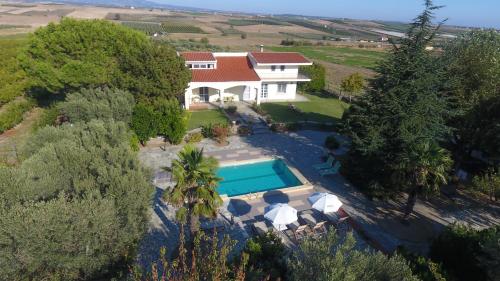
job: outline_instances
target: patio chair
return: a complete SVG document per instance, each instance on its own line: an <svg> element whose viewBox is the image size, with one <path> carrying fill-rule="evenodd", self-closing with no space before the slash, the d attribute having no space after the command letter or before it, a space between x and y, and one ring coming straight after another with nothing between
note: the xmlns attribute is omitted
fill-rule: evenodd
<svg viewBox="0 0 500 281"><path fill-rule="evenodd" d="M253 224L252 223L252 228L257 235L266 235L269 231L269 230L265 222L259 221L261 222L257 222Z"/></svg>
<svg viewBox="0 0 500 281"><path fill-rule="evenodd" d="M325 227L326 221L322 221L317 223L316 224L312 229L315 234L320 235L324 234L326 231L326 225Z"/></svg>
<svg viewBox="0 0 500 281"><path fill-rule="evenodd" d="M331 168L323 170L320 170L319 173L322 176L333 175L338 174L339 171L341 166L340 162L336 162L334 166Z"/></svg>
<svg viewBox="0 0 500 281"><path fill-rule="evenodd" d="M313 164L313 168L317 170L321 170L325 169L332 168L333 165L335 161L335 158L331 155L330 154L326 162L314 165Z"/></svg>
<svg viewBox="0 0 500 281"><path fill-rule="evenodd" d="M289 225L288 226L294 237L297 243L298 242L302 240L306 237L308 233L309 227L307 224L302 225L297 222L296 222Z"/></svg>

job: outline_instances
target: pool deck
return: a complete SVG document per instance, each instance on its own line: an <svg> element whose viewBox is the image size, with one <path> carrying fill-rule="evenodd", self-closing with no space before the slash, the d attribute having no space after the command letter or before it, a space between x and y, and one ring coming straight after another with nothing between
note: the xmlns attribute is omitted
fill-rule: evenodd
<svg viewBox="0 0 500 281"><path fill-rule="evenodd" d="M262 198L226 201L217 219L206 223L205 228L211 225L225 225L225 233L238 242L237 247L242 247L251 234L249 223L263 215L264 208L274 203L287 203L301 210L310 207L306 199L313 192L329 192L337 195L344 204L343 209L351 216L357 227L389 253L401 244L415 251L426 251L429 241L447 225L454 222L466 223L479 228L486 227L493 224L500 224L500 215L483 204L474 204L462 198L456 198L453 204L439 203L447 198L433 198L428 201L418 201L409 224L405 225L400 223L401 214L398 210L404 209L405 194L391 201L372 201L367 198L340 175L321 177L311 166L321 162L326 152L323 146L324 139L332 132L300 131L296 133L280 134L270 133L245 137L234 136L229 138L229 145L222 147L210 140L204 140L197 145L204 149L205 154L217 158L220 162L237 161L245 161L265 157L282 157L294 167L296 167L314 187L310 192L287 194L264 194ZM182 146L169 146L164 149L153 147L143 148L140 153L141 161L154 172L154 184L157 188L149 231L141 244L139 260L147 264L157 256L161 245L173 250L178 242L178 226L175 220L175 209L160 200L163 191L174 184L169 173L165 172L161 167L169 167ZM340 155L345 154L349 148L344 146L334 153Z"/></svg>

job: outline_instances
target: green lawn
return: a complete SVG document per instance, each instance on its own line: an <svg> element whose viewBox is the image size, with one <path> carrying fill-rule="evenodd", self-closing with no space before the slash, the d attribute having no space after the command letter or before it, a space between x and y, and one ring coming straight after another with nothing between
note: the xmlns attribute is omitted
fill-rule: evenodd
<svg viewBox="0 0 500 281"><path fill-rule="evenodd" d="M361 67L372 69L376 66L378 62L386 56L386 53L379 51L343 47L325 46L295 46L291 47L281 46L279 47L268 47L274 51L289 52L299 52L310 59L319 60L342 65Z"/></svg>
<svg viewBox="0 0 500 281"><path fill-rule="evenodd" d="M226 117L223 113L218 110L204 110L202 111L193 111L189 113L191 113L191 117L189 121L188 128L190 130L198 128L202 126L203 125L211 123L227 123L228 121Z"/></svg>
<svg viewBox="0 0 500 281"><path fill-rule="evenodd" d="M302 94L310 100L307 102L291 102L304 113L298 113L290 109L288 102L276 103L265 103L261 104L262 108L277 122L289 122L306 121L327 122L336 123L341 119L344 112L350 105L340 101L336 97L326 98L307 94Z"/></svg>

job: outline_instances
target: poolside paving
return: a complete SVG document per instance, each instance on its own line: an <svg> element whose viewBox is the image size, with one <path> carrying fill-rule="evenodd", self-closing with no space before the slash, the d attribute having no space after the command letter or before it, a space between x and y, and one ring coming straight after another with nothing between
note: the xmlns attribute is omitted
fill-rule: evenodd
<svg viewBox="0 0 500 281"><path fill-rule="evenodd" d="M399 219L402 215L397 211L402 209L405 198L404 196L388 202L370 201L340 175L322 177L311 167L315 164L320 163L326 151L323 145L324 139L332 133L306 130L295 133L278 134L274 133L254 135L247 137L234 136L229 138L229 145L222 147L210 140L204 140L197 145L203 148L206 154L214 157L221 161L237 161L254 159L263 156L276 156L283 157L303 174L314 187L314 191L335 193L344 204L343 208L353 219L362 232L377 243L380 249L390 252L400 245L404 245L413 250L424 253L429 245L429 238L437 234L445 226L456 221L463 222L479 227L500 223L500 216L485 207L477 206L464 208L463 205L453 205L440 203L438 198L425 202L419 201L415 207L415 212L408 225L401 224ZM262 215L265 207L271 204L285 201L300 210L310 208L306 198L311 194L288 194L277 196L266 196L260 199L231 200L227 201L217 221L227 225L227 232L231 237L239 242L237 247L241 247L250 233L247 223ZM153 257L159 245L174 247L178 240L178 227L173 219L175 214L175 209L160 202L157 195L150 230L141 247L141 260L149 260L145 257ZM161 168L169 166L182 146L169 146L164 149L156 147L142 149L140 155L142 162L153 170L155 177L154 181L160 192L174 184L169 174ZM349 146L345 145L334 153L341 155L348 151ZM348 140L338 136L341 141L348 144Z"/></svg>

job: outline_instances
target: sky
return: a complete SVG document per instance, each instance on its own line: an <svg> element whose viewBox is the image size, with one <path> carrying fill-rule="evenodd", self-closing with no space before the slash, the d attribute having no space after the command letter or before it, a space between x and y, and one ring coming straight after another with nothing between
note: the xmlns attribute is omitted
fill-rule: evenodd
<svg viewBox="0 0 500 281"><path fill-rule="evenodd" d="M221 10L273 14L295 14L315 16L325 16L339 18L404 21L411 21L422 9L424 0L154 0L157 2L174 5ZM455 25L500 28L500 0L434 0L434 5L446 5L436 13L436 20L448 19L447 24Z"/></svg>

